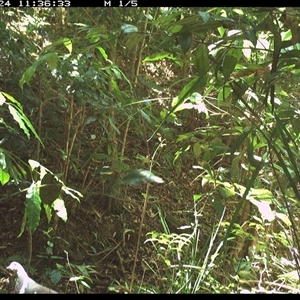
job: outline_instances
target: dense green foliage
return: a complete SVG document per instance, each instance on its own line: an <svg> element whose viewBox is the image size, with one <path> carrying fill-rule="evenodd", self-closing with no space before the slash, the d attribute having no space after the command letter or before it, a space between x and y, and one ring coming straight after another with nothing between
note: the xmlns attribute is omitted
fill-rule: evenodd
<svg viewBox="0 0 300 300"><path fill-rule="evenodd" d="M269 293L276 291L297 292L299 266L298 259L298 212L300 197L299 139L300 135L299 90L298 76L300 69L299 9L266 7L232 8L129 8L9 9L1 10L0 33L1 37L0 110L0 181L3 186L29 183L22 192L25 208L21 236L27 225L32 235L40 225L41 208L45 209L48 223L52 222L53 213L68 223L67 202L71 208L97 201L99 194L108 200L98 205L98 209L114 215L132 207L117 200L130 185L140 185L143 205L139 219L134 253L127 278L116 278L109 290L124 292L169 293L211 293L247 291ZM160 202L164 197L155 189L172 182L181 188L182 195L180 201L185 207L181 224L172 229ZM149 203L153 198L157 199L155 217L159 227L144 231ZM147 260L140 247L145 240L145 246L155 252L154 258ZM83 289L91 287L84 281L94 273L78 268L82 275ZM148 277L145 281L135 274L143 267ZM178 193L173 191L168 201L175 201ZM0 203L9 198L10 194L1 199Z"/></svg>

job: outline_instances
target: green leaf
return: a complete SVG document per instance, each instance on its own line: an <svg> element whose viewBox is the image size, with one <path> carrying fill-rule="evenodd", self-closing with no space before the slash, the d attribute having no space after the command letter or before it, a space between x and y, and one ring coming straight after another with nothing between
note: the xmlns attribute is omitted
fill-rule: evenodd
<svg viewBox="0 0 300 300"><path fill-rule="evenodd" d="M30 134L28 129L23 121L23 116L19 112L13 105L9 105L9 109L10 113L14 119L18 124L21 129L23 129L23 130L29 140L30 137Z"/></svg>
<svg viewBox="0 0 300 300"><path fill-rule="evenodd" d="M38 226L40 221L41 204L41 200L39 194L39 188L34 182L28 189L26 194L25 207L25 215L27 216L27 220L30 232L33 234Z"/></svg>
<svg viewBox="0 0 300 300"><path fill-rule="evenodd" d="M189 31L181 31L178 35L178 42L184 54L190 49L192 42L192 33Z"/></svg>
<svg viewBox="0 0 300 300"><path fill-rule="evenodd" d="M223 215L222 214L224 210L224 205L223 205L221 200L217 197L214 197L212 200L213 207L214 207L216 211L219 215Z"/></svg>
<svg viewBox="0 0 300 300"><path fill-rule="evenodd" d="M8 173L1 168L0 169L0 181L2 185L4 185L9 181L10 177L9 173Z"/></svg>
<svg viewBox="0 0 300 300"><path fill-rule="evenodd" d="M206 77L200 78L202 77L196 77L187 84L181 91L178 96L176 105L173 106L171 113L172 113L177 110L177 106L178 108L186 99L188 97L193 93L199 91L206 83Z"/></svg>
<svg viewBox="0 0 300 300"><path fill-rule="evenodd" d="M204 44L200 44L197 48L194 53L194 62L199 75L199 78L203 78L207 73L210 67L209 54L209 52L207 46Z"/></svg>
<svg viewBox="0 0 300 300"><path fill-rule="evenodd" d="M36 68L36 65L33 65L29 67L23 74L21 79L20 80L19 85L22 90L23 90L23 86L25 83L29 84L31 78L35 72Z"/></svg>
<svg viewBox="0 0 300 300"><path fill-rule="evenodd" d="M206 12L198 12L198 13L201 17L203 21L204 24L207 23L210 18L210 14Z"/></svg>
<svg viewBox="0 0 300 300"><path fill-rule="evenodd" d="M148 62L161 60L166 58L174 61L179 64L179 61L177 57L176 57L172 54L168 52L160 52L155 54L145 57L147 58L144 58L143 62Z"/></svg>
<svg viewBox="0 0 300 300"><path fill-rule="evenodd" d="M225 80L228 80L232 72L233 72L238 61L236 57L232 55L226 55L223 61L223 74L225 78Z"/></svg>
<svg viewBox="0 0 300 300"><path fill-rule="evenodd" d="M23 91L23 86L26 82L28 85L32 77L36 70L37 66L43 62L47 62L49 66L50 70L51 70L55 69L57 65L58 57L56 52L51 52L53 53L48 53L38 58L23 74L21 79L19 83L19 85Z"/></svg>
<svg viewBox="0 0 300 300"><path fill-rule="evenodd" d="M106 60L108 59L108 56L105 50L101 47L96 47L97 50L101 53L102 57Z"/></svg>
<svg viewBox="0 0 300 300"><path fill-rule="evenodd" d="M49 53L45 55L44 56L41 60L41 61L45 60L48 64L51 71L52 71L57 67L57 63L58 59L57 53Z"/></svg>
<svg viewBox="0 0 300 300"><path fill-rule="evenodd" d="M296 117L294 117L291 122L292 127L295 133L298 135L300 134L300 118Z"/></svg>
<svg viewBox="0 0 300 300"><path fill-rule="evenodd" d="M42 202L50 206L51 206L54 201L58 198L61 192L62 188L62 184L54 175L50 173L46 173L43 177L41 183L40 191L39 191Z"/></svg>
<svg viewBox="0 0 300 300"><path fill-rule="evenodd" d="M193 146L193 152L196 159L198 159L200 157L202 150L202 148L200 144L199 143L195 143Z"/></svg>
<svg viewBox="0 0 300 300"><path fill-rule="evenodd" d="M164 181L163 179L155 175L150 171L142 169L133 169L128 172L126 176L125 175L121 181L121 184L129 184L133 185L140 184L148 182L155 183L163 183Z"/></svg>
<svg viewBox="0 0 300 300"><path fill-rule="evenodd" d="M62 41L65 47L66 47L70 54L72 53L72 41L68 38L63 38Z"/></svg>

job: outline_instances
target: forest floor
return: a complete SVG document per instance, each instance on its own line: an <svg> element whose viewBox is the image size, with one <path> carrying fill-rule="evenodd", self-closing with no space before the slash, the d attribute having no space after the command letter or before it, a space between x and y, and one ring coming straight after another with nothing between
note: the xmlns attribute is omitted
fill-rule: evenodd
<svg viewBox="0 0 300 300"><path fill-rule="evenodd" d="M48 225L45 213L42 208L40 225L31 237L27 229L20 236L24 211L24 193L8 198L1 203L1 262L0 277L4 283L8 276L5 268L11 261L16 260L23 264L31 277L38 282L54 289L61 293L128 293L129 282L134 275L134 287L130 292L136 292L140 286L158 286L157 277L147 266L151 265L163 271L163 264L159 264L157 254L151 243L144 243L147 239L147 234L154 231L163 233L165 224L171 233L181 233L180 226L189 225L193 222L194 209L193 197L200 183L190 184L195 175L189 176L183 172L181 177L176 179L165 179L165 183L160 185L151 184L150 197L147 203L141 234L140 242L138 241L139 233L144 206L145 185L137 186L122 186L122 197L113 200L101 195L96 196L84 197L80 204L74 205L66 201L68 216L67 223L54 217ZM12 293L2 283L2 292ZM79 279L77 284L72 280L76 275ZM210 227L209 221L206 217L207 222L206 227ZM118 209L110 209L117 204ZM136 267L133 275L133 270L136 259ZM8 188L6 194L12 193Z"/></svg>

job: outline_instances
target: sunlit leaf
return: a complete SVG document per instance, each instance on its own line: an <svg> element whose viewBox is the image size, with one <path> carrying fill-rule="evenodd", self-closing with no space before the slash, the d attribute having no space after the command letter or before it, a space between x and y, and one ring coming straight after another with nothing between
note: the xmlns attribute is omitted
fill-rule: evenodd
<svg viewBox="0 0 300 300"><path fill-rule="evenodd" d="M71 55L72 52L72 42L71 40L67 38L63 38L62 43L63 41L64 46L65 46Z"/></svg>
<svg viewBox="0 0 300 300"><path fill-rule="evenodd" d="M11 105L8 107L10 112L14 119L18 124L21 129L23 129L23 130L29 140L30 136L29 131L24 122L22 117L23 117L19 112L14 106Z"/></svg>
<svg viewBox="0 0 300 300"><path fill-rule="evenodd" d="M39 224L40 220L41 204L41 200L39 194L39 187L34 182L27 190L26 194L25 207L25 213L27 217L27 220L29 228L31 233L34 233Z"/></svg>
<svg viewBox="0 0 300 300"><path fill-rule="evenodd" d="M59 217L65 222L66 222L68 218L67 213L66 207L65 206L65 202L61 199L56 199L53 203L53 208L58 216Z"/></svg>
<svg viewBox="0 0 300 300"><path fill-rule="evenodd" d="M286 215L282 213L276 213L276 217L281 220L289 227L292 225L291 220L290 222L289 216Z"/></svg>
<svg viewBox="0 0 300 300"><path fill-rule="evenodd" d="M4 185L9 181L10 177L9 173L4 170L1 168L0 169L0 181L2 185Z"/></svg>
<svg viewBox="0 0 300 300"><path fill-rule="evenodd" d="M0 91L0 105L2 106L5 102L6 100L2 93Z"/></svg>

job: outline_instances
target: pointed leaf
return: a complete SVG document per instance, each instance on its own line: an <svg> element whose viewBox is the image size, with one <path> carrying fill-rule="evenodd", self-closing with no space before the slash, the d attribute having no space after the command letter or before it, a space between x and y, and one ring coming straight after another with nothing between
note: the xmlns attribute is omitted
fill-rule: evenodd
<svg viewBox="0 0 300 300"><path fill-rule="evenodd" d="M27 217L27 220L30 232L33 234L38 226L40 221L41 204L41 200L39 194L39 190L38 186L34 182L27 190L25 204L25 213Z"/></svg>
<svg viewBox="0 0 300 300"><path fill-rule="evenodd" d="M209 54L209 52L207 46L204 44L200 44L194 53L194 60L196 68L198 72L200 78L204 77L207 73L210 67Z"/></svg>
<svg viewBox="0 0 300 300"><path fill-rule="evenodd" d="M36 65L33 65L29 67L23 74L21 79L20 80L19 85L22 90L23 90L23 86L25 83L29 84L29 83L31 79L31 78L35 72L36 68Z"/></svg>
<svg viewBox="0 0 300 300"><path fill-rule="evenodd" d="M63 41L64 46L65 46L71 55L72 52L72 41L68 38L63 38L62 43Z"/></svg>
<svg viewBox="0 0 300 300"><path fill-rule="evenodd" d="M4 185L9 181L10 177L9 173L8 173L1 168L0 169L0 181L2 185Z"/></svg>
<svg viewBox="0 0 300 300"><path fill-rule="evenodd" d="M23 130L29 140L30 137L29 131L28 129L23 121L22 117L19 113L19 112L16 108L11 105L9 105L9 109L10 113L14 119L18 124L21 129L23 129Z"/></svg>
<svg viewBox="0 0 300 300"><path fill-rule="evenodd" d="M181 31L178 36L178 42L184 54L190 49L192 42L192 33L189 31Z"/></svg>
<svg viewBox="0 0 300 300"><path fill-rule="evenodd" d="M225 80L228 80L231 74L234 70L237 63L237 58L232 55L226 55L223 62L223 74L225 78Z"/></svg>

